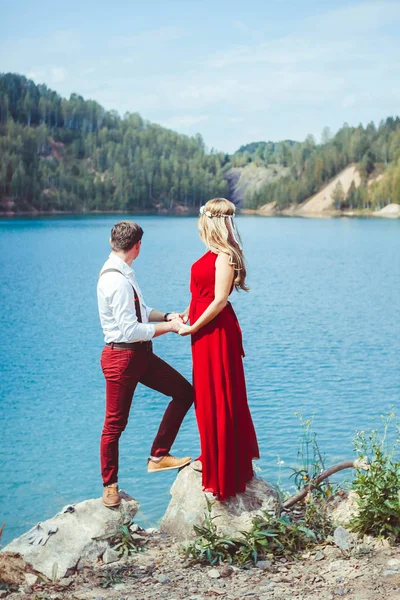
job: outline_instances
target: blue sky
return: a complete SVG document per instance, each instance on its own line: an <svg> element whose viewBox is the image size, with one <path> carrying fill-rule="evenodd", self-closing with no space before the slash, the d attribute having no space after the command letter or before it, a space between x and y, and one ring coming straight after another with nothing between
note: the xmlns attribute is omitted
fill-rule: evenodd
<svg viewBox="0 0 400 600"><path fill-rule="evenodd" d="M348 1L275 0L271 1L182 0L112 1L72 0L59 4L45 0L38 2L0 0L0 72L20 72L38 83L45 83L65 97L74 92L96 100L106 108L141 113L143 117L189 135L200 132L209 148L232 152L242 144L258 140L304 139L309 132L319 138L324 125L336 131L345 121L352 125L374 121L400 112L400 0Z"/></svg>

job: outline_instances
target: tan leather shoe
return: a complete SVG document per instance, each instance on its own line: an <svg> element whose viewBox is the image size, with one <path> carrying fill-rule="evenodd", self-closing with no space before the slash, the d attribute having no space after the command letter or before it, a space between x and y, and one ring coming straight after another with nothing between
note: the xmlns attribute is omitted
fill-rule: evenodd
<svg viewBox="0 0 400 600"><path fill-rule="evenodd" d="M120 502L121 502L121 498L118 491L118 485L115 483L104 487L102 501L105 506L110 508L119 506Z"/></svg>
<svg viewBox="0 0 400 600"><path fill-rule="evenodd" d="M160 461L156 462L150 459L148 461L148 472L157 472L181 468L185 466L191 462L191 457L178 458L170 455L165 455Z"/></svg>

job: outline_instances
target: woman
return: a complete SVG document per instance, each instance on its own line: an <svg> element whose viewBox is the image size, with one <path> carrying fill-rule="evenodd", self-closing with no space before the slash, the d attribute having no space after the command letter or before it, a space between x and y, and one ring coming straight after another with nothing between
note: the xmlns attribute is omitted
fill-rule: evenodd
<svg viewBox="0 0 400 600"><path fill-rule="evenodd" d="M234 221L235 205L222 197L208 201L200 210L199 227L200 237L209 250L192 266L190 287L192 296L190 305L185 313L190 319L190 326L182 324L179 334L192 336L193 375L196 413L200 436L203 490L214 494L221 501L245 491L246 483L253 477L252 458L259 458L257 439L248 406L242 359L244 355L241 332L236 316L228 298L234 287L238 290L248 290L245 282L246 272L240 240Z"/></svg>

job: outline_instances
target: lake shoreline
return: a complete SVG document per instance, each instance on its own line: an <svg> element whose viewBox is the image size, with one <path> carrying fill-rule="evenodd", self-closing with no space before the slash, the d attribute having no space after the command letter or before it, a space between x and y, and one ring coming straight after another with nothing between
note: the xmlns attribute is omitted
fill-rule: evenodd
<svg viewBox="0 0 400 600"><path fill-rule="evenodd" d="M177 216L181 217L194 216L198 216L198 208L181 207L172 209L135 209L131 211L127 210L81 211L61 211L56 210L46 211L4 211L0 210L0 218L30 217L35 218L57 216L71 216L75 217L80 216L129 215L158 216ZM310 212L301 211L291 206L290 208L281 210L275 209L271 210L255 209L249 209L245 208L239 209L238 214L245 215L267 217L289 217L313 219L359 218L397 219L400 218L400 210L396 213L391 213L379 211L362 210Z"/></svg>
<svg viewBox="0 0 400 600"><path fill-rule="evenodd" d="M240 211L244 214L266 217L295 217L300 218L323 219L348 218L361 218L396 219L400 218L400 206L394 205L388 205L391 207L396 206L396 208L391 210L386 210L387 206L379 211L374 211L365 209L343 210L305 211L301 206L291 206L285 209L280 210L273 206L267 205L258 209L243 209Z"/></svg>
<svg viewBox="0 0 400 600"><path fill-rule="evenodd" d="M52 216L88 216L120 214L122 215L137 214L153 216L166 216L170 215L175 216L192 216L198 214L198 208L192 209L183 207L179 210L159 209L133 209L132 211L126 210L108 210L100 211L96 210L92 211L68 211L56 210L44 211L32 210L20 211L0 210L0 217L9 217L9 218L25 216L31 217Z"/></svg>

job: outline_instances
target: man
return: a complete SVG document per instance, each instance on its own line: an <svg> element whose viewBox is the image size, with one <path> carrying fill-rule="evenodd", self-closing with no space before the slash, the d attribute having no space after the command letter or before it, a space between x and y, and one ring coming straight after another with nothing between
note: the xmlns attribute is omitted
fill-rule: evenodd
<svg viewBox="0 0 400 600"><path fill-rule="evenodd" d="M108 508L120 505L120 496L118 490L118 475L119 439L127 424L133 395L139 382L172 398L166 410L151 449L147 468L150 473L183 467L191 461L191 457L179 458L171 456L169 452L183 420L193 401L193 392L191 384L169 365L153 353L151 339L170 332L177 333L184 318L176 313L166 313L150 308L145 304L131 264L139 256L143 231L139 225L130 221L121 221L112 228L110 242L112 251L100 273L97 289L99 313L106 344L101 355L101 365L106 381L106 412L100 447L102 476L104 485L103 502Z"/></svg>

